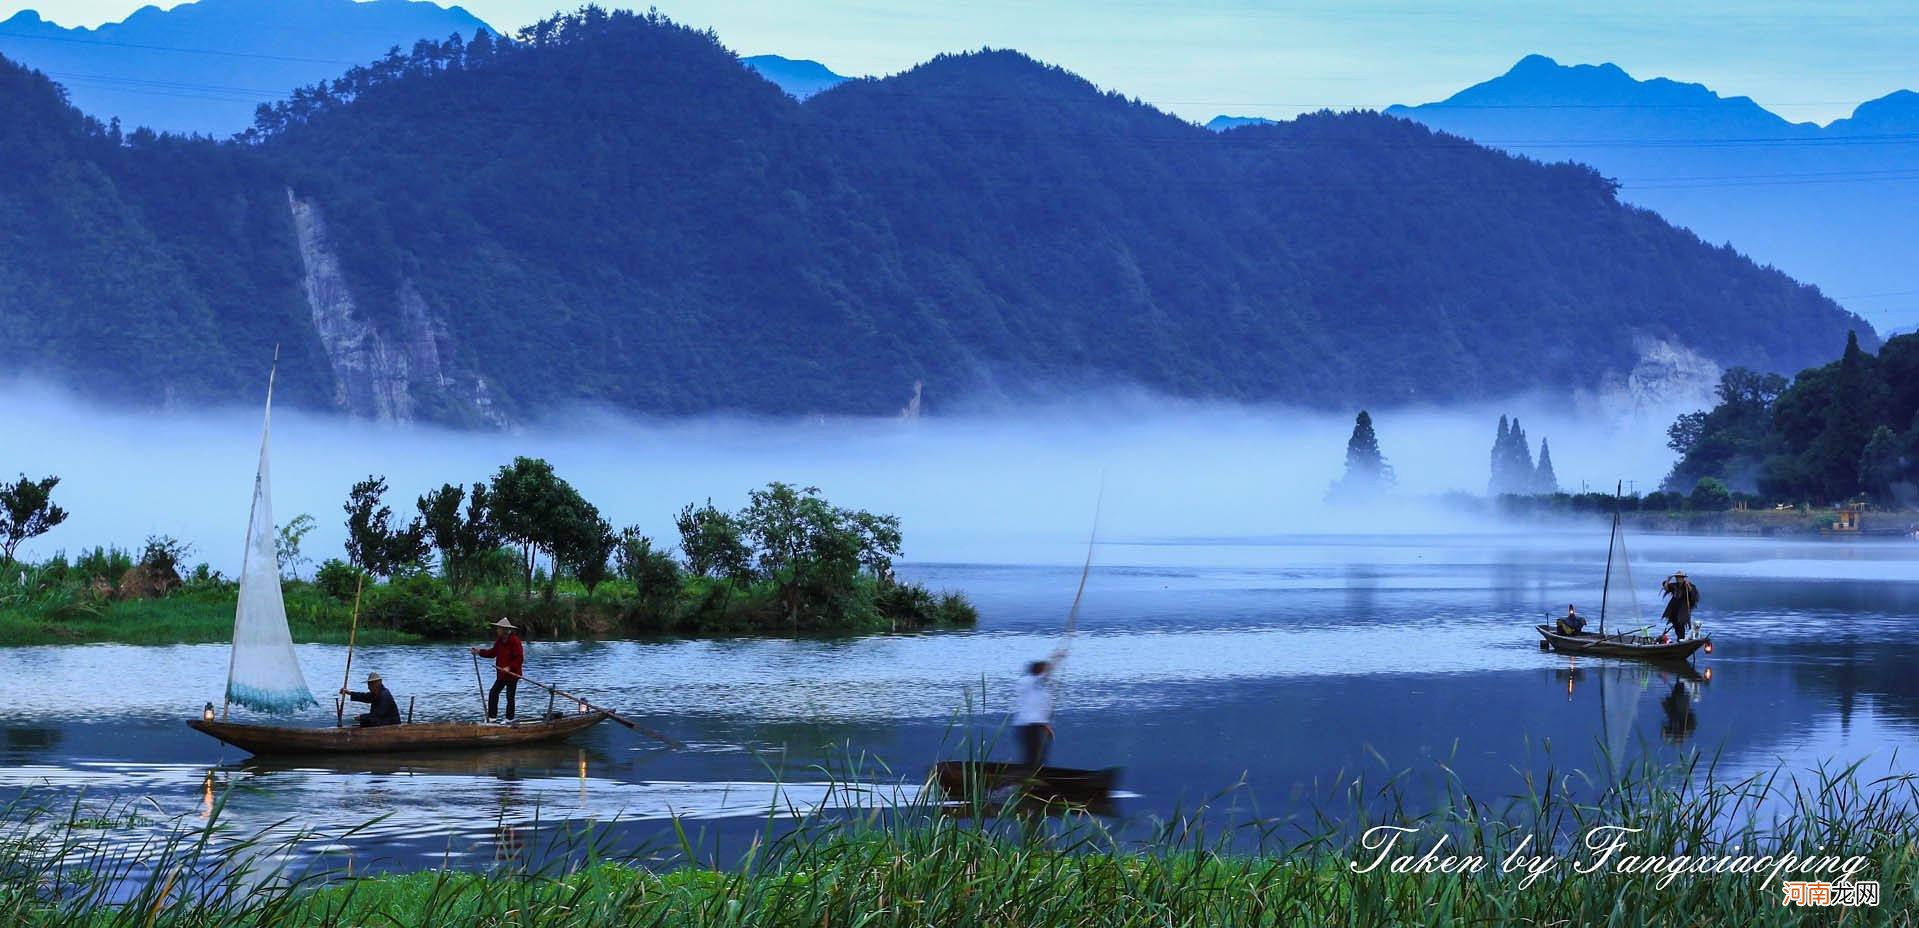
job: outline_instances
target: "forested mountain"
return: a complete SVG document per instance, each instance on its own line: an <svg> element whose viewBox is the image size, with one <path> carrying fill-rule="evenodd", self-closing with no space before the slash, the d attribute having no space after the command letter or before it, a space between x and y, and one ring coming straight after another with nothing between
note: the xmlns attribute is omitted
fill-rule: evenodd
<svg viewBox="0 0 1919 928"><path fill-rule="evenodd" d="M597 402L644 412L890 413L924 383L931 410L960 397L1021 401L1067 386L1124 382L1182 396L1316 403L1405 403L1593 388L1632 369L1651 344L1763 370L1793 370L1827 357L1860 322L1811 289L1616 202L1611 184L1582 166L1539 166L1379 114L1322 114L1217 135L1009 51L943 56L891 79L852 81L799 103L749 71L711 36L654 17L591 10L532 26L513 44L483 34L385 59L264 110L250 135L232 144L113 134L66 108L48 80L9 66L0 75L0 160L21 167L0 177L0 369L29 371L108 396L148 403L255 399L267 352L281 344L283 396L360 415L470 423L522 421L564 402Z"/></svg>
<svg viewBox="0 0 1919 928"><path fill-rule="evenodd" d="M1486 145L1552 162L1566 160L1588 164L1621 183L1620 195L1715 243L1727 242L1758 261L1813 283L1873 321L1905 329L1919 323L1919 291L1914 291L1911 256L1919 249L1919 230L1910 219L1919 209L1919 94L1901 90L1859 105L1851 117L1823 126L1787 121L1746 97L1725 97L1702 85L1659 78L1639 80L1614 65L1565 65L1533 54L1505 74L1461 91L1444 101L1386 110Z"/></svg>
<svg viewBox="0 0 1919 928"><path fill-rule="evenodd" d="M0 54L42 71L65 85L75 106L105 122L116 117L126 126L224 137L247 128L256 105L279 98L294 87L329 78L394 48L410 49L419 39L442 40L455 33L469 35L486 25L460 7L415 0L198 0L164 9L146 5L124 19L91 29L62 27L27 9L0 23Z"/></svg>

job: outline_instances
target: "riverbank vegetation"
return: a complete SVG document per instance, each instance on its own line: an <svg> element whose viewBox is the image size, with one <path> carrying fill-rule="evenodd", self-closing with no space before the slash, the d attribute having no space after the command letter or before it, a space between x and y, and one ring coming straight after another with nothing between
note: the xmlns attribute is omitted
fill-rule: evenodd
<svg viewBox="0 0 1919 928"><path fill-rule="evenodd" d="M1349 784L1347 813L1291 822L1292 838L1271 822L1212 832L1199 825L1215 812L1200 809L1130 841L1088 817L1028 824L940 814L924 805L813 816L717 868L679 838L681 851L658 856L598 846L557 854L544 865L510 861L485 874L445 869L354 877L338 859L299 850L301 843L328 844L330 836L201 840L205 825L196 816L151 839L118 841L69 823L80 816L12 811L0 845L0 923L47 928L118 925L277 928L383 924L418 926L841 925L1169 926L1519 924L1544 925L1702 925L1897 924L1913 909L1919 866L1919 807L1911 775L1861 782L1851 768L1798 779L1775 770L1727 780L1699 766L1634 771L1582 802L1574 794L1593 785L1575 771L1528 795L1492 800L1469 795L1448 775L1434 811L1411 817L1403 779ZM1875 883L1878 904L1824 909L1783 905L1785 881ZM1434 856L1483 866L1444 872L1383 862L1377 824L1406 829L1388 856L1417 859L1445 838ZM1707 870L1701 862L1768 859L1740 870ZM1515 855L1555 859L1552 867L1504 867ZM261 872L303 859L320 870Z"/></svg>
<svg viewBox="0 0 1919 928"><path fill-rule="evenodd" d="M1829 504L1862 498L1882 508L1909 509L1919 503L1919 335L1909 334L1888 339L1875 356L1863 349L1856 338L1849 339L1839 360L1801 371L1791 379L1734 367L1723 375L1714 408L1681 416L1669 429L1670 445L1681 456L1664 483L1668 491L1687 492L1709 480L1765 504Z"/></svg>
<svg viewBox="0 0 1919 928"><path fill-rule="evenodd" d="M978 614L960 593L934 591L899 579L892 568L904 545L897 517L833 506L814 488L773 483L752 492L737 513L691 503L677 515L678 552L632 527L617 530L545 461L522 457L469 487L450 483L417 498L410 517L394 513L385 479L374 475L352 487L345 503L346 557L325 559L303 580L310 559L301 547L315 520L303 514L281 526L276 540L289 621L297 641L344 641L357 603L362 642L474 637L502 616L539 637L873 633L973 625ZM224 641L231 635L238 583L203 563L186 570L191 545L157 535L138 553L102 546L33 563L0 559L0 645L110 641L145 644ZM53 505L45 493L37 494L39 509Z"/></svg>

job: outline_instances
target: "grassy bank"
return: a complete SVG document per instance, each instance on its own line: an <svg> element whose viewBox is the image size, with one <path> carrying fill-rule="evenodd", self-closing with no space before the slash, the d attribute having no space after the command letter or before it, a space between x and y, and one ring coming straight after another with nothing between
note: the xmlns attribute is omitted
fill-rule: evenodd
<svg viewBox="0 0 1919 928"><path fill-rule="evenodd" d="M11 603L0 599L0 646L97 643L117 643L143 645L222 643L231 641L238 592L224 588L191 588L153 599ZM289 585L286 601L290 629L296 643L346 643L349 631L351 608L302 585ZM393 629L362 627L357 640L364 644L406 643L423 640L420 634Z"/></svg>
<svg viewBox="0 0 1919 928"><path fill-rule="evenodd" d="M916 809L813 824L759 846L737 867L669 866L585 855L569 866L542 872L441 870L353 879L340 874L263 880L233 861L272 859L276 846L208 847L190 830L131 851L100 851L92 831L56 823L14 824L0 842L0 923L39 926L470 926L479 925L906 926L1427 925L1455 923L1537 925L1693 925L1910 924L1919 869L1919 811L1912 777L1858 783L1847 770L1802 784L1775 774L1727 782L1664 770L1649 773L1588 802L1572 802L1568 789L1488 803L1453 790L1435 813L1376 820L1362 810L1288 826L1298 837L1286 842L1273 824L1253 843L1210 836L1187 818L1143 842L1121 842L1091 819L1026 827ZM1372 823L1416 829L1395 852L1414 859L1445 835L1445 854L1479 856L1489 865L1467 873L1396 872L1391 864L1356 873L1379 855L1361 836ZM1784 880L1837 880L1840 868L1878 884L1879 905L1849 910L1782 907ZM1758 865L1748 872L1666 874L1635 869L1626 859L1704 859L1789 855L1812 864ZM1534 876L1500 865L1529 835L1531 855L1557 853L1559 864ZM1350 797L1356 810L1406 807L1390 782L1382 791L1354 783ZM1579 844L1596 827L1632 829L1605 859Z"/></svg>
<svg viewBox="0 0 1919 928"><path fill-rule="evenodd" d="M978 620L973 607L957 594L937 594L914 585L858 576L826 609L795 623L786 619L776 585L695 577L673 577L670 588L643 591L633 583L612 578L589 589L575 580L542 581L530 592L517 583L496 583L458 590L437 576L422 574L386 581L369 581L362 591L358 641L369 644L488 638L487 625L503 616L545 639L586 638L877 633L970 626ZM148 645L223 642L231 639L238 585L214 575L190 579L159 594L127 595L77 576L52 576L43 568L28 569L17 588L0 588L0 646L109 642ZM282 584L290 628L296 642L345 643L351 625L357 576L331 582L288 581Z"/></svg>

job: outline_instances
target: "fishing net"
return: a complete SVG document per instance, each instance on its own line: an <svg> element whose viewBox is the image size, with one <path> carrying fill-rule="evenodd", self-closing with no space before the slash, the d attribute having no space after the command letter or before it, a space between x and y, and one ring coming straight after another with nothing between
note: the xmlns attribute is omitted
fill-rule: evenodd
<svg viewBox="0 0 1919 928"><path fill-rule="evenodd" d="M269 428L264 427L242 569L226 698L231 702L268 713L284 714L316 704L302 673L291 640L281 589L275 545L275 526L270 499Z"/></svg>
<svg viewBox="0 0 1919 928"><path fill-rule="evenodd" d="M1646 624L1638 601L1630 565L1630 557L1626 549L1623 525L1616 525L1614 529L1617 554L1615 564L1619 579L1613 587L1612 593L1621 597L1625 609L1620 614L1623 621L1620 627L1636 630L1644 628Z"/></svg>

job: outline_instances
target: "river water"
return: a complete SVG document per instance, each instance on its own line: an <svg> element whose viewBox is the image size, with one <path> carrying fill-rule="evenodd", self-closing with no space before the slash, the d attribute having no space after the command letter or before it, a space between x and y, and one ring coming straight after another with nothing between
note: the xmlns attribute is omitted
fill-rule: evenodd
<svg viewBox="0 0 1919 928"><path fill-rule="evenodd" d="M1213 819L1308 822L1356 776L1377 782L1397 774L1415 804L1452 776L1478 796L1516 795L1539 770L1604 772L1633 758L1702 752L1726 775L1865 760L1864 771L1903 770L1919 744L1919 544L1663 537L1634 539L1634 593L1649 620L1657 613L1657 578L1684 567L1704 591L1698 616L1716 646L1686 673L1609 660L1572 660L1540 652L1531 626L1571 602L1596 615L1605 553L1604 529L1581 533L1241 538L1101 545L1061 683L1054 764L1124 768L1118 822L1146 824L1201 809ZM44 803L118 804L135 817L132 833L193 823L221 802L220 820L235 834L275 826L315 832L314 848L350 852L368 867L484 866L592 822L620 850L676 845L673 821L722 854L799 809L908 800L936 757L963 755L969 738L1010 755L1010 737L996 744L1021 665L1054 649L1078 578L1078 565L910 564L901 573L937 588L964 590L982 610L980 627L966 632L824 640L531 643L527 673L593 696L686 743L678 752L609 723L557 747L335 763L253 761L183 725L222 690L225 646L71 646L0 649L0 789ZM477 716L474 670L463 647L435 645L361 648L354 672L377 669L420 720ZM299 654L316 693L337 687L344 649L302 644ZM1621 628L1632 603L1615 600L1608 630ZM545 711L546 698L522 688L522 706ZM330 724L331 704L308 721Z"/></svg>

